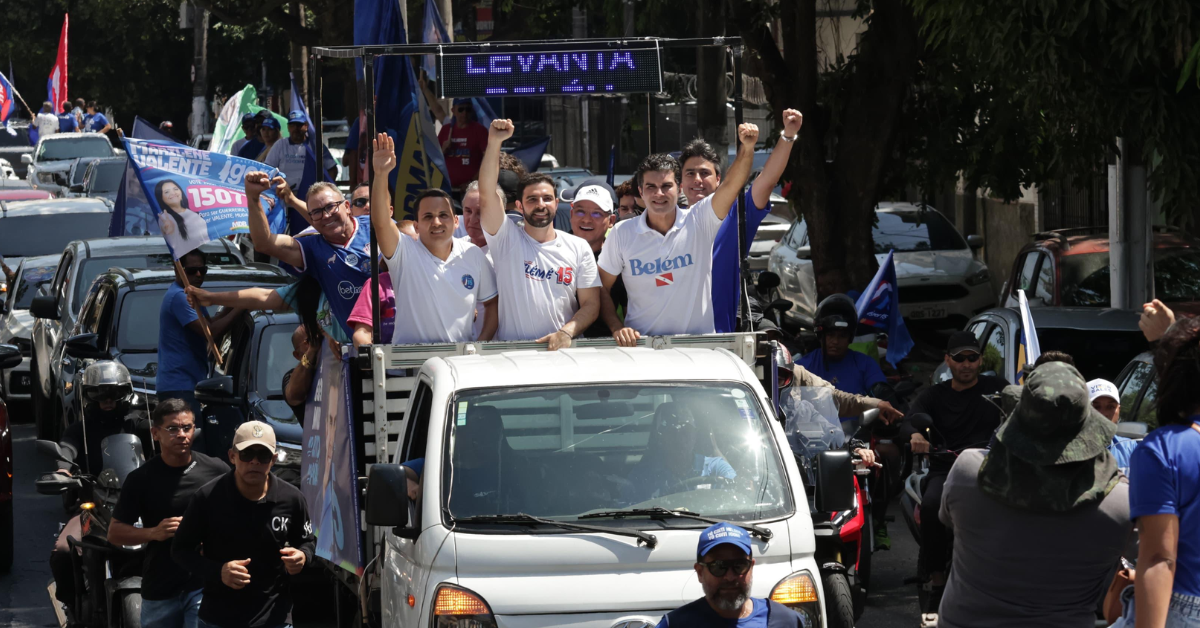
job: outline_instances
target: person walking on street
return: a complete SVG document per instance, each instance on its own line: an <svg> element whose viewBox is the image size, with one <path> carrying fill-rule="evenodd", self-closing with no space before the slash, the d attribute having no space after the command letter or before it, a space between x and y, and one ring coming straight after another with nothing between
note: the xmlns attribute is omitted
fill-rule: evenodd
<svg viewBox="0 0 1200 628"><path fill-rule="evenodd" d="M1078 371L1067 363L1053 362L1038 366L1028 378L1015 411L999 429L991 450L969 449L959 455L945 480L938 517L954 534L953 564L938 611L938 626L945 628L982 627L1089 627L1094 625L1097 601L1104 595L1131 532L1129 485L1107 448L1116 430L1115 425L1090 406L1087 386Z"/></svg>
<svg viewBox="0 0 1200 628"><path fill-rule="evenodd" d="M728 523L717 523L701 532L697 548L697 556L694 568L704 593L703 597L670 612L661 619L655 628L724 628L734 626L741 628L797 628L806 625L802 617L795 611L772 600L750 597L755 562L749 533L742 528Z"/></svg>
<svg viewBox="0 0 1200 628"><path fill-rule="evenodd" d="M1149 341L1159 340L1154 359L1158 391L1157 415L1160 426L1143 439L1131 455L1130 515L1136 520L1139 532L1139 544L1134 609L1137 628L1200 628L1200 535L1195 534L1200 525L1200 398L1200 319L1186 318L1174 322L1174 313L1158 300L1145 305L1140 325Z"/></svg>
<svg viewBox="0 0 1200 628"><path fill-rule="evenodd" d="M312 561L315 543L305 499L299 489L275 477L270 471L275 459L276 437L270 425L257 421L249 421L238 427L228 454L233 470L201 487L193 496L176 532L171 554L175 561L204 579L203 598L199 612L199 628L290 628L289 616L292 606L288 580Z"/></svg>
<svg viewBox="0 0 1200 628"><path fill-rule="evenodd" d="M130 473L121 489L107 538L111 544L127 546L148 544L142 571L142 595L141 628L196 628L203 583L198 574L191 574L171 558L171 544L191 497L199 488L230 471L228 465L220 460L191 450L198 424L190 406L180 399L168 399L158 404L152 415L152 438L159 443L161 453Z"/></svg>

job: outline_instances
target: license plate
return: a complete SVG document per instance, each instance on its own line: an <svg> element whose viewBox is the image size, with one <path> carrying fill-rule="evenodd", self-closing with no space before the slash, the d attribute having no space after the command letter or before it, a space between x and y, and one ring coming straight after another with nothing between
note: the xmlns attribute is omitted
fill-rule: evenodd
<svg viewBox="0 0 1200 628"><path fill-rule="evenodd" d="M907 317L914 320L927 319L946 318L946 308L934 307L930 307L928 308L922 308L911 311Z"/></svg>

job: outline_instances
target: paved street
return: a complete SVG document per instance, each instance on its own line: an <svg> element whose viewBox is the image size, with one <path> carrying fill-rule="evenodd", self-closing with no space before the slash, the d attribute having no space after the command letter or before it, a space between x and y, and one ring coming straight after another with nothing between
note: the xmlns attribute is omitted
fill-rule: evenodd
<svg viewBox="0 0 1200 628"><path fill-rule="evenodd" d="M867 600L867 607L857 624L858 628L911 628L917 625L919 617L915 584L904 584L905 580L915 575L919 547L905 525L898 501L892 503L888 514L896 519L887 525L892 540L891 551L877 552L873 558L872 588Z"/></svg>

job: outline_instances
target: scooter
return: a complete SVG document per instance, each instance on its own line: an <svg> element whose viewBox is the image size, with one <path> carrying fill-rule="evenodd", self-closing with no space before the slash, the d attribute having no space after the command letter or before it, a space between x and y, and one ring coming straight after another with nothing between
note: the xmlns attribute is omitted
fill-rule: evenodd
<svg viewBox="0 0 1200 628"><path fill-rule="evenodd" d="M141 574L146 551L144 545L125 547L112 545L106 539L121 487L130 472L145 462L141 441L136 435L123 433L109 436L102 441L103 471L97 475L82 474L79 467L53 441L36 441L39 453L69 464L71 476L55 473L45 474L35 482L38 493L45 495L60 495L69 491L78 496L73 510L79 511L82 539L68 538L74 578L74 601L69 605L76 625L92 628L140 628L141 598Z"/></svg>

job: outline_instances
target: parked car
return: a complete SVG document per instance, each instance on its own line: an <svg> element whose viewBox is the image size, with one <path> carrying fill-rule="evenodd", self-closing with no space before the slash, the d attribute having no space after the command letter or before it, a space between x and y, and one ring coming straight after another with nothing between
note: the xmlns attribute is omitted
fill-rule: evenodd
<svg viewBox="0 0 1200 628"><path fill-rule="evenodd" d="M1085 379L1103 378L1115 382L1118 375L1131 359L1147 349L1147 341L1138 327L1139 311L1091 308L1032 308L1031 312L1042 352L1057 350L1070 354ZM1023 331L1018 309L1001 307L988 310L971 319L965 328L975 334L983 349L981 372L992 372L1012 383L1017 383L1025 361L1021 340ZM938 382L950 378L946 364L940 364L934 372L933 381Z"/></svg>
<svg viewBox="0 0 1200 628"><path fill-rule="evenodd" d="M63 382L56 392L59 396L53 401L62 411L58 424L47 426L57 433L79 418L81 400L75 395L65 396L78 385L83 371L93 360L114 360L124 364L132 376L137 408L149 414L157 404L155 381L158 363L159 320L161 303L166 291L176 281L174 270L111 268L98 277L89 290L75 325L60 343L61 349L54 355L61 365L56 381ZM292 279L282 268L262 264L210 267L204 285L207 290L219 292L257 286L275 288L287 285ZM221 455L210 448L209 455Z"/></svg>
<svg viewBox="0 0 1200 628"><path fill-rule="evenodd" d="M63 375L63 336L75 329L89 288L95 279L111 267L138 268L168 268L174 265L169 250L161 236L131 237L77 240L59 248L62 256L53 279L31 302L30 311L36 319L33 326L31 376L33 383L32 399L40 439L57 441L58 431L64 424L64 409L72 407L73 395L70 386L63 386L72 378ZM237 248L226 240L216 240L201 246L212 266L242 264L245 260Z"/></svg>
<svg viewBox="0 0 1200 628"><path fill-rule="evenodd" d="M1113 381L1118 388L1120 396L1120 422L1139 422L1145 424L1150 432L1159 426L1157 418L1157 385L1152 352L1146 351L1133 358Z"/></svg>
<svg viewBox="0 0 1200 628"><path fill-rule="evenodd" d="M1032 306L1071 307L1107 307L1111 306L1108 228L1106 226L1048 231L1035 234L1033 242L1025 246L1015 259L1001 294L1001 303L1011 306L1017 304L1017 290L1023 289ZM1172 308L1193 315L1200 314L1200 241L1175 229L1156 227L1153 236L1154 255L1155 295Z"/></svg>
<svg viewBox="0 0 1200 628"><path fill-rule="evenodd" d="M41 288L52 280L61 254L25 257L14 271L13 289L8 291L0 305L0 344L10 344L17 347L22 357L21 364L3 371L3 391L7 400L29 401L32 388L30 368L32 352L32 330L35 319L29 309L33 299Z"/></svg>
<svg viewBox="0 0 1200 628"><path fill-rule="evenodd" d="M7 406L2 396L0 396L0 573L7 573L12 566L14 551L14 524L13 475L14 470L11 422ZM16 347L0 344L0 370L7 370L20 362L21 357Z"/></svg>
<svg viewBox="0 0 1200 628"><path fill-rule="evenodd" d="M298 315L291 313L247 312L232 327L229 333L229 350L224 354L225 366L214 370L214 376L197 384L195 391L198 400L204 404L204 425L209 426L216 424L233 427L225 432L232 439L232 429L246 421L255 419L273 426L280 448L274 468L276 475L293 484L299 485L303 426L285 400L282 381L284 374L299 363L293 355L291 336L300 323Z"/></svg>
<svg viewBox="0 0 1200 628"><path fill-rule="evenodd" d="M971 317L996 305L996 299L991 287L988 266L974 257L974 251L983 245L982 237L973 235L965 239L948 220L933 208L905 203L884 202L877 205L872 233L877 260L882 263L890 250L894 252L901 315L908 321L928 321L957 328ZM781 277L780 294L794 304L786 314L792 323L810 327L816 307L816 285L810 257L811 249L805 220L796 221L770 255L767 268Z"/></svg>
<svg viewBox="0 0 1200 628"><path fill-rule="evenodd" d="M771 213L765 216L757 232L748 252L748 266L755 277L762 272L768 269L770 253L789 231L794 221L791 217L792 213L785 198L772 192L770 199Z"/></svg>
<svg viewBox="0 0 1200 628"><path fill-rule="evenodd" d="M344 131L334 131L322 134L322 140L328 149L331 156L336 160L338 168L336 182L340 185L348 185L349 179L349 169L343 162L346 139L348 134Z"/></svg>
<svg viewBox="0 0 1200 628"><path fill-rule="evenodd" d="M128 160L124 157L115 157L100 159L78 160L77 169L83 165L79 180L76 182L76 171L72 171L72 181L66 195L108 199L115 204L118 191L127 166Z"/></svg>
<svg viewBox="0 0 1200 628"><path fill-rule="evenodd" d="M22 158L22 154L33 154L34 148L30 141L27 120L22 124L10 124L0 130L0 157L6 160L11 164L16 175L20 178L26 178L28 165Z"/></svg>
<svg viewBox="0 0 1200 628"><path fill-rule="evenodd" d="M21 160L28 166L27 179L33 187L49 189L53 191L69 187L69 174L75 160L81 158L93 158L112 157L117 155L109 139L103 135L92 133L63 133L41 138L33 154L23 154Z"/></svg>
<svg viewBox="0 0 1200 628"><path fill-rule="evenodd" d="M111 218L111 205L104 201L93 199L48 199L11 202L0 201L0 259L10 270L15 269L22 257L60 253L71 240L103 237L107 235Z"/></svg>

